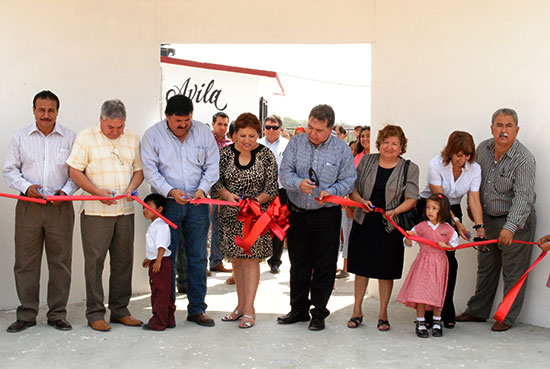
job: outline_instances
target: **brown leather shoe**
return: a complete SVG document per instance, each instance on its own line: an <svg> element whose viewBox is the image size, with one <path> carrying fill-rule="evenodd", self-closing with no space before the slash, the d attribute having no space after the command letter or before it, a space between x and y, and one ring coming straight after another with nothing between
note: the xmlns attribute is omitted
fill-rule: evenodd
<svg viewBox="0 0 550 369"><path fill-rule="evenodd" d="M126 316L118 319L111 317L110 321L111 323L115 323L122 324L126 326L139 326L143 325L143 322L137 319L136 319L130 315Z"/></svg>
<svg viewBox="0 0 550 369"><path fill-rule="evenodd" d="M48 319L47 324L54 327L55 329L63 331L67 331L72 330L72 326L71 325L67 320L63 319L59 319L57 320L49 320Z"/></svg>
<svg viewBox="0 0 550 369"><path fill-rule="evenodd" d="M463 313L456 316L455 320L461 322L466 322L470 321L475 322L486 322L486 319L474 316L468 313L464 312Z"/></svg>
<svg viewBox="0 0 550 369"><path fill-rule="evenodd" d="M106 332L111 330L111 328L108 323L104 320L97 320L99 321L89 322L88 321L88 325L94 330L102 332Z"/></svg>
<svg viewBox="0 0 550 369"><path fill-rule="evenodd" d="M228 273L232 272L232 269L230 269L226 268L223 264L223 262L221 262L216 267L209 269L213 272L221 272Z"/></svg>
<svg viewBox="0 0 550 369"><path fill-rule="evenodd" d="M14 333L16 333L25 330L25 329L36 325L36 321L31 321L31 322L20 320L16 320L15 322L10 325L7 329L7 332Z"/></svg>
<svg viewBox="0 0 550 369"><path fill-rule="evenodd" d="M188 315L186 320L197 323L199 325L209 327L213 327L215 324L213 319L209 317L206 313L199 313L201 314L192 315Z"/></svg>
<svg viewBox="0 0 550 369"><path fill-rule="evenodd" d="M495 322L492 327L491 330L497 332L508 331L506 330L510 329L510 326L504 323Z"/></svg>

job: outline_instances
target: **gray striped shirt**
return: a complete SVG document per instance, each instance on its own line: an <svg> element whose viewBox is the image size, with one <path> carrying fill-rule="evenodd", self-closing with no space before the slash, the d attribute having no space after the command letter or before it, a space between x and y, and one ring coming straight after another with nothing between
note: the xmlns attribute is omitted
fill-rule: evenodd
<svg viewBox="0 0 550 369"><path fill-rule="evenodd" d="M536 200L535 188L536 164L535 157L529 152L527 148L516 139L511 147L499 160L495 162L495 143L493 138L482 142L478 147L476 161L480 164L482 172L482 180L480 189L481 199L484 214L495 217L506 215L507 219L503 228L507 229L514 233L519 229L523 228Z"/></svg>
<svg viewBox="0 0 550 369"><path fill-rule="evenodd" d="M35 124L19 129L12 137L2 173L8 186L19 191L24 194L31 185L40 185L44 188L41 193L45 196L52 195L59 189L69 195L79 188L69 177L69 167L65 162L69 155L76 135L73 131L56 123L52 132L47 137L39 130Z"/></svg>

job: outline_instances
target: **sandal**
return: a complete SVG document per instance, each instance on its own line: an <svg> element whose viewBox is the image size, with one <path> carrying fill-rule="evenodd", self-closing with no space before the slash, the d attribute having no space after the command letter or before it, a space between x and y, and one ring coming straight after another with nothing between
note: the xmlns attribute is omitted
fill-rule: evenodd
<svg viewBox="0 0 550 369"><path fill-rule="evenodd" d="M445 328L449 329L453 329L454 328L456 323L454 322L445 322L444 324Z"/></svg>
<svg viewBox="0 0 550 369"><path fill-rule="evenodd" d="M221 320L225 322L230 321L236 321L240 319L243 315L239 311L235 309L233 312L223 317Z"/></svg>
<svg viewBox="0 0 550 369"><path fill-rule="evenodd" d="M363 320L363 319L362 315L361 317L352 317L348 320L347 325L348 328L356 328L360 326Z"/></svg>
<svg viewBox="0 0 550 369"><path fill-rule="evenodd" d="M239 327L240 328L251 328L255 323L255 317L247 314L243 314L240 320ZM248 319L249 320L244 320L244 319Z"/></svg>
<svg viewBox="0 0 550 369"><path fill-rule="evenodd" d="M378 330L383 332L391 330L390 329L390 324L388 320L385 320L379 319L377 325ZM387 328L382 327L384 326L387 326Z"/></svg>

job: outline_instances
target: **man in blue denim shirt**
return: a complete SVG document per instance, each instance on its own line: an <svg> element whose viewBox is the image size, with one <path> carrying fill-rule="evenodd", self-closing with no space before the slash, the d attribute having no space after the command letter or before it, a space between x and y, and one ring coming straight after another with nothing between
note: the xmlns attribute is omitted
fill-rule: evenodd
<svg viewBox="0 0 550 369"><path fill-rule="evenodd" d="M335 121L334 110L329 105L318 105L311 110L305 135L298 135L291 139L283 155L279 178L288 195L288 205L290 212L289 222L290 226L287 235L288 252L291 265L290 278L290 296L291 312L278 318L278 324L288 324L310 320L310 308L313 304L309 329L315 331L324 329L325 325L324 320L330 313L326 307L334 285L338 252L341 215L340 205L314 200L318 197L321 201L327 195L346 196L352 192L356 174L352 152L346 143L331 134Z"/></svg>
<svg viewBox="0 0 550 369"><path fill-rule="evenodd" d="M206 293L206 274L207 258L206 239L209 227L209 216L208 205L189 205L189 198L197 199L204 198L219 176L219 151L210 129L203 123L193 120L193 103L187 96L175 95L168 100L165 112L166 119L157 123L146 131L142 140L141 154L145 179L152 186L152 191L168 198L163 214L180 227L184 238L184 245L187 261L187 272L188 320L203 326L214 326L214 321L205 312L207 306L204 301ZM175 260L180 237L180 229L171 229L171 243L169 248L172 253L170 257Z"/></svg>

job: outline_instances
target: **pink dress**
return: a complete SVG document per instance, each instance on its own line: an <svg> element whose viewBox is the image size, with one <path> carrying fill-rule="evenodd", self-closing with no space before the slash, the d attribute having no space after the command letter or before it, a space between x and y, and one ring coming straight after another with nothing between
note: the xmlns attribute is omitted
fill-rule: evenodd
<svg viewBox="0 0 550 369"><path fill-rule="evenodd" d="M426 304L426 310L432 310L432 307L442 308L444 303L447 286L448 272L448 260L445 251L420 243L420 250L418 254L410 268L409 272L397 298L398 301L412 308L416 308L416 303ZM418 236L438 242L439 241L449 243L455 231L453 227L446 223L439 224L436 229L432 229L428 221L423 221L415 226L413 229Z"/></svg>

